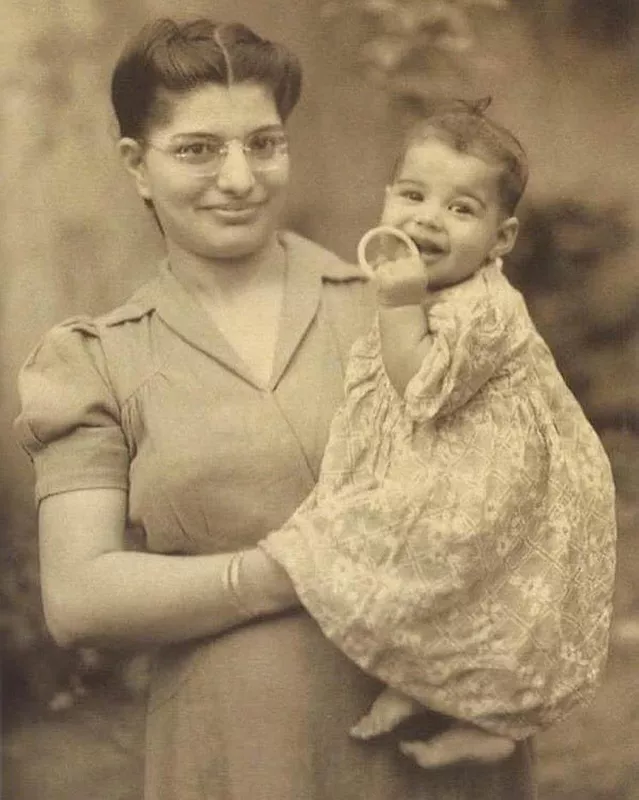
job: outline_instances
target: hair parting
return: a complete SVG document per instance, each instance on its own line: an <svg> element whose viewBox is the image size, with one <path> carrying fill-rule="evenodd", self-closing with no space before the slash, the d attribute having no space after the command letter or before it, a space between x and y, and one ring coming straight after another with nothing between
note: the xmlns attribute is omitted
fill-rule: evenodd
<svg viewBox="0 0 639 800"><path fill-rule="evenodd" d="M218 45L223 56L226 68L227 80L227 84L233 84L234 80L233 66L227 49L220 35L220 29L219 27L214 30L213 39Z"/></svg>
<svg viewBox="0 0 639 800"><path fill-rule="evenodd" d="M298 58L282 45L263 38L245 25L238 23L217 23L206 18L197 18L178 23L167 17L146 25L128 44L117 63L112 76L111 97L121 136L142 139L151 127L170 113L170 103L166 93L184 93L207 84L229 85L244 82L257 82L273 95L280 117L285 121L295 106L301 93L302 71Z"/></svg>

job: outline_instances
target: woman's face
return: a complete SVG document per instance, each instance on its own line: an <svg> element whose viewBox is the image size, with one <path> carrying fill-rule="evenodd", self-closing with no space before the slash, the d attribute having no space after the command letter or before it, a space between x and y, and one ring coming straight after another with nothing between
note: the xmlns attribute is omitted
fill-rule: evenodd
<svg viewBox="0 0 639 800"><path fill-rule="evenodd" d="M132 169L130 158L127 166L134 173L139 194L152 203L166 238L169 251L176 249L206 259L232 259L248 257L259 251L270 242L277 227L284 202L289 176L288 156L283 153L267 171L252 170L241 144L257 133L276 136L283 133L282 122L271 94L265 87L251 81L228 86L209 83L186 93L167 95L171 111L168 122L155 125L148 133L146 143L139 145L139 160ZM216 174L202 174L202 167L194 167L177 154L201 152L211 142L227 142L228 148Z"/></svg>

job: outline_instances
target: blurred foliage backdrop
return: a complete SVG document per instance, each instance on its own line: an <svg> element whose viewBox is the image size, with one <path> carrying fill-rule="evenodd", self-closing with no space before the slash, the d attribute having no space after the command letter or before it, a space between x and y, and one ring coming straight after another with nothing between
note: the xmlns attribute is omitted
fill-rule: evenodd
<svg viewBox="0 0 639 800"><path fill-rule="evenodd" d="M0 159L2 178L0 226L0 362L3 378L0 388L0 645L3 651L5 695L36 698L45 703L95 665L95 653L62 654L47 639L40 614L31 467L15 443L10 424L17 411L16 372L39 336L54 323L76 313L101 313L120 301L153 271L162 247L153 224L115 158L116 131L108 102L109 73L126 36L153 16L199 14L247 22L264 35L285 41L298 52L305 66L304 98L290 121L294 175L289 210L290 225L352 260L360 234L377 221L382 190L402 131L430 97L446 94L469 98L493 95L492 114L518 132L530 155L532 180L522 209L523 233L508 270L525 292L534 315L566 375L609 449L618 481L623 540L630 552L636 518L639 391L639 160L636 149L639 138L639 0L334 0L184 0L179 6L166 0L64 0L4 0L0 45ZM623 562L616 616L627 640L635 636L634 620L639 610L632 559Z"/></svg>

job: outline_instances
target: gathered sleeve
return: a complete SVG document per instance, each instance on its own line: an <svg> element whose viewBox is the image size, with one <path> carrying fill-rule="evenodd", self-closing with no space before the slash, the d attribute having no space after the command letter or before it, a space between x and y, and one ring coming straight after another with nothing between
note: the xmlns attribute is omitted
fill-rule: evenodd
<svg viewBox="0 0 639 800"><path fill-rule="evenodd" d="M119 406L109 380L107 366L95 323L87 319L73 319L53 328L36 347L20 371L18 383L22 409L14 424L19 440L33 462L36 475L36 499L67 491L94 488L128 488L129 451L120 423Z"/></svg>
<svg viewBox="0 0 639 800"><path fill-rule="evenodd" d="M407 386L405 391L406 411L414 421L423 422L450 414L466 404L491 378L498 374L513 355L518 345L515 333L518 296L512 289L492 286L489 292L481 284L451 290L450 296L433 306L428 312L429 328L432 345L420 367Z"/></svg>

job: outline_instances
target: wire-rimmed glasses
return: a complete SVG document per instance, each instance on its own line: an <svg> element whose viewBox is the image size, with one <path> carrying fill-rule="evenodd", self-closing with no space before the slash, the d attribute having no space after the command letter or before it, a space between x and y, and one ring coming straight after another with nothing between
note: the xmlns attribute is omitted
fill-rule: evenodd
<svg viewBox="0 0 639 800"><path fill-rule="evenodd" d="M209 134L191 134L183 136L167 146L161 146L147 140L146 145L152 149L167 154L193 174L199 176L214 177L219 173L233 145L240 147L252 172L259 174L279 169L285 163L288 156L288 140L286 134L280 129L255 131L244 139L236 138L225 139Z"/></svg>

